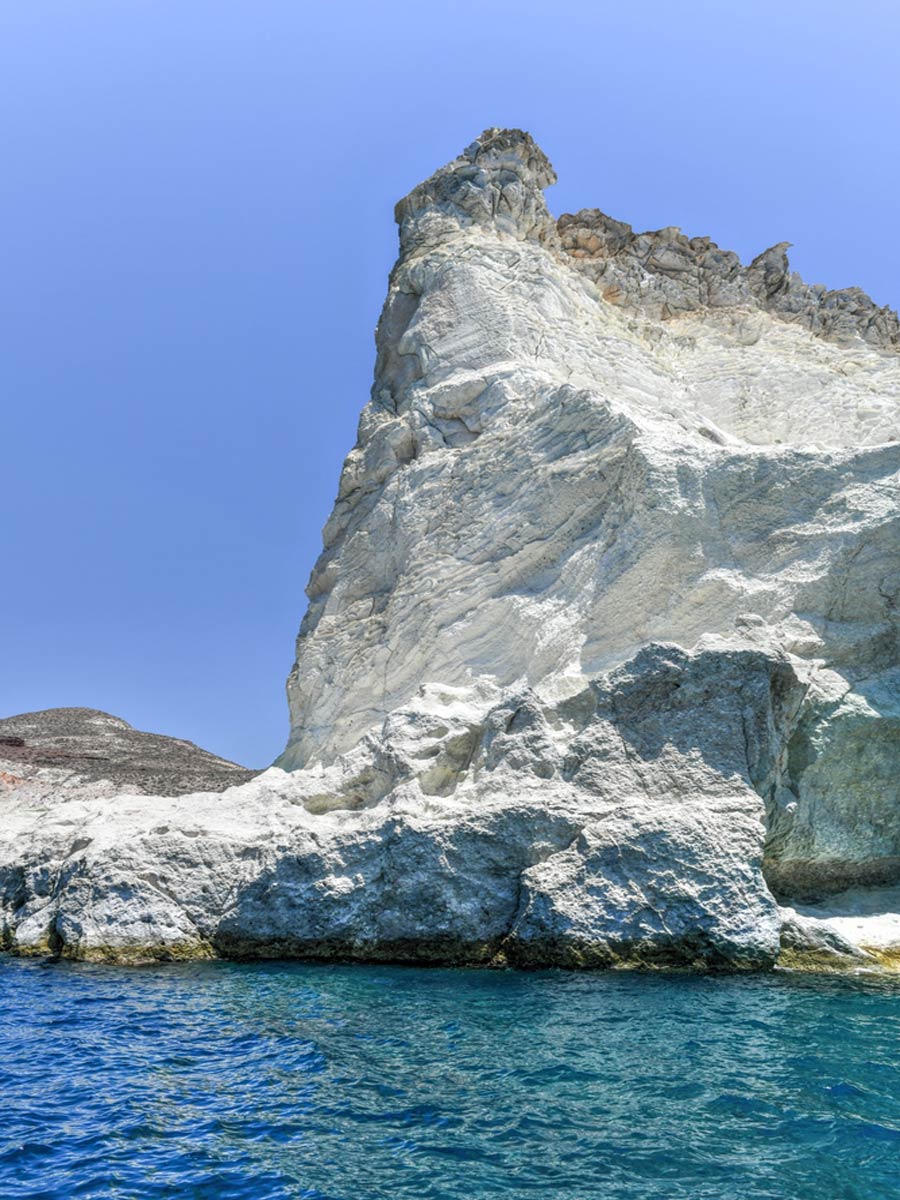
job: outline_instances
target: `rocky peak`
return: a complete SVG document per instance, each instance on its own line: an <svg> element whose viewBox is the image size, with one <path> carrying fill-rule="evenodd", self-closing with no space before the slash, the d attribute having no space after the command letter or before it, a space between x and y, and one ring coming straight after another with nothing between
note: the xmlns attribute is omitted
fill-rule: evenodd
<svg viewBox="0 0 900 1200"><path fill-rule="evenodd" d="M709 236L688 237L675 227L636 233L630 225L591 207L552 220L542 193L558 179L548 159L530 135L522 130L489 128L452 161L415 188L396 206L395 215L400 228L401 262L411 254L439 246L463 233L479 229L556 249L564 260L599 286L603 301L661 319L706 309L761 309L781 320L799 324L813 334L850 344L857 338L882 351L900 351L900 322L895 311L876 303L859 288L829 289L823 285L809 284L790 269L786 251L791 243L778 242L745 266L735 252L721 249Z"/></svg>
<svg viewBox="0 0 900 1200"><path fill-rule="evenodd" d="M289 690L293 729L280 765L235 788L239 771L183 743L139 733L102 714L33 714L0 725L0 763L46 755L37 784L0 792L0 947L94 958L281 955L543 965L765 966L899 963L900 762L900 356L890 351L896 319L860 293L810 288L789 271L783 244L744 267L736 255L672 228L641 234L593 208L552 224L540 193L553 171L526 133L490 130L398 206L402 245L378 331L376 378L310 584ZM217 770L227 791L172 799L190 772L158 777L186 755L205 789ZM889 887L866 905L867 917L846 888ZM830 895L838 926L810 909ZM811 904L780 911L774 896ZM152 779L159 796L133 795Z"/></svg>
<svg viewBox="0 0 900 1200"><path fill-rule="evenodd" d="M456 158L410 192L395 208L395 216L400 228L401 254L433 245L459 232L477 226L494 229L517 239L543 242L555 240L555 226L544 201L543 189L556 182L556 175L548 159L529 134L520 130L491 128L486 130Z"/></svg>

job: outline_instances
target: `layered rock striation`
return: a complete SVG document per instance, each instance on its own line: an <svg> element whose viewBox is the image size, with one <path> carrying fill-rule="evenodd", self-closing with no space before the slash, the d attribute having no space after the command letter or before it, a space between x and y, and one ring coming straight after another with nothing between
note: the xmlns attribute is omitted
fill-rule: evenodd
<svg viewBox="0 0 900 1200"><path fill-rule="evenodd" d="M277 766L241 786L182 798L56 796L53 805L7 798L0 833L4 936L9 947L113 958L205 953L559 965L675 964L740 967L889 963L900 945L898 775L900 756L900 363L897 317L859 292L810 287L789 272L781 245L743 267L735 255L672 229L642 235L592 209L553 221L542 192L556 177L541 150L520 130L491 130L397 205L401 249L377 332L376 378L312 575L290 683L291 739Z"/></svg>

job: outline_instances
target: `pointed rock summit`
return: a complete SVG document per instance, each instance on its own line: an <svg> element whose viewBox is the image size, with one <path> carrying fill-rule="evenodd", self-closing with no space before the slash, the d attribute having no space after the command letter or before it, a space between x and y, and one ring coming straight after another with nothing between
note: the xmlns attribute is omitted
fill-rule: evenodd
<svg viewBox="0 0 900 1200"><path fill-rule="evenodd" d="M468 147L461 156L438 171L397 204L394 215L400 230L401 257L430 244L440 243L456 233L480 228L539 243L555 241L555 224L546 206L543 190L558 180L549 161L530 135L520 130L488 129Z"/></svg>
<svg viewBox="0 0 900 1200"><path fill-rule="evenodd" d="M542 194L556 175L528 133L490 129L396 206L401 246L378 327L375 377L311 579L289 687L291 738L276 767L219 795L68 800L62 787L52 809L7 798L0 822L0 880L5 944L14 949L119 959L203 954L276 955L531 965L874 966L900 962L900 637L900 340L896 315L855 289L829 291L791 274L783 243L744 266L735 254L673 228L643 234L593 208L553 221Z"/></svg>

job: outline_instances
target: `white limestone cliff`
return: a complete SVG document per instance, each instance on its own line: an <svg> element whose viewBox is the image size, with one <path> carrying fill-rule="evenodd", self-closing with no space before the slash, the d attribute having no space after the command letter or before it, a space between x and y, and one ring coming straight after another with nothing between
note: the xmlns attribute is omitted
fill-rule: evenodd
<svg viewBox="0 0 900 1200"><path fill-rule="evenodd" d="M743 267L734 255L672 229L641 235L593 209L552 221L542 196L554 172L528 134L491 130L397 205L401 250L378 329L376 379L312 576L289 689L292 735L279 764L245 785L185 798L103 797L79 782L47 804L0 798L0 904L6 945L98 957L223 953L578 965L679 963L760 968L775 962L889 964L900 956L900 931L890 915L900 874L900 660L897 621L900 569L900 344L896 316L853 289L832 293L790 275L781 245Z"/></svg>

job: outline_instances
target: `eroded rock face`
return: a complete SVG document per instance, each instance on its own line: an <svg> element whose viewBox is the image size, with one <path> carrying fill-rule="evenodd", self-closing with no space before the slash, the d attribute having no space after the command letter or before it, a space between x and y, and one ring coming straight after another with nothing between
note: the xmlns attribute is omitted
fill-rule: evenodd
<svg viewBox="0 0 900 1200"><path fill-rule="evenodd" d="M780 954L797 963L891 962L891 921L860 919L838 930L819 902L865 884L888 889L900 879L900 661L896 618L900 581L900 372L896 317L857 292L829 293L791 277L780 246L746 266L708 241L667 230L641 236L593 209L554 222L542 197L554 172L528 134L491 130L397 205L401 250L377 333L376 379L312 576L289 689L292 735L279 764L246 784L188 800L128 796L72 798L64 804L7 803L0 821L0 874L6 945L98 957L224 953L519 964L771 966Z"/></svg>
<svg viewBox="0 0 900 1200"><path fill-rule="evenodd" d="M11 806L1 835L7 944L104 958L165 954L287 954L438 961L614 965L622 962L770 966L778 952L778 909L761 876L763 823L757 787L773 774L780 738L803 691L787 661L751 651L714 650L692 655L672 646L652 648L571 698L548 708L526 687L485 709L457 690L424 689L409 708L393 713L348 754L329 764L290 774L275 768L228 792L182 799L118 796L113 814L108 799L77 796L51 806ZM669 700L669 720L660 719L663 697Z"/></svg>

